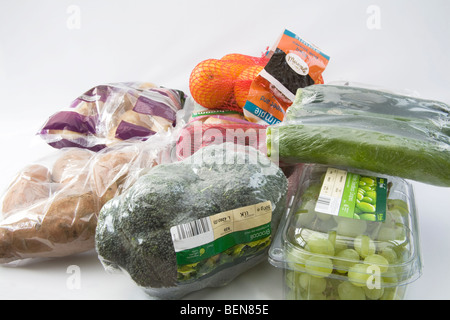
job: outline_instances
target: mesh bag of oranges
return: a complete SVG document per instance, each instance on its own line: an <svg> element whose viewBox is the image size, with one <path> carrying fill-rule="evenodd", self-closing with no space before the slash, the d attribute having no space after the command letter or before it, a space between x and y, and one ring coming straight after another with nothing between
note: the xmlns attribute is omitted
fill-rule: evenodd
<svg viewBox="0 0 450 320"><path fill-rule="evenodd" d="M264 55L257 57L236 53L230 53L219 59L209 59L199 62L192 71L189 80L189 87L192 98L201 106L208 109L237 111L242 113L246 102L248 93L252 82L268 62L268 58Z"/></svg>

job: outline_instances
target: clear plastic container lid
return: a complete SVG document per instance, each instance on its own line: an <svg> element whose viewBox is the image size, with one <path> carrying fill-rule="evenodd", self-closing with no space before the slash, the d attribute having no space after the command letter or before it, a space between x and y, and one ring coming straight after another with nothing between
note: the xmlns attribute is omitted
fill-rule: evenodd
<svg viewBox="0 0 450 320"><path fill-rule="evenodd" d="M320 277L327 277L349 281L356 285L378 280L381 286L386 287L405 285L419 278L422 272L422 266L417 215L412 185L402 179L359 170L334 168L339 173L334 179L330 178L330 167L321 165L309 164L304 167L296 194L292 196L290 203L278 229L269 252L269 260L272 265L282 268L311 274ZM339 198L339 192L327 198L326 193L334 192L340 188L341 196L339 203L334 202ZM384 188L384 193L375 187L377 183ZM344 197L352 199L349 206ZM360 205L361 201L372 205ZM352 189L349 181L353 183Z"/></svg>

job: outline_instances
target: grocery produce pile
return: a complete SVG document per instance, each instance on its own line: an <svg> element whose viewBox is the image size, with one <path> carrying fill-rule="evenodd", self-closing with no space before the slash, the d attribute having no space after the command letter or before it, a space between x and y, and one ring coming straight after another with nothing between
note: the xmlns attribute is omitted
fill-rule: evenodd
<svg viewBox="0 0 450 320"><path fill-rule="evenodd" d="M43 258L57 258L94 250L106 271L121 271L152 297L166 299L180 298L193 291L227 284L245 271L267 260L285 271L285 299L403 299L405 285L421 275L420 245L413 194L408 179L443 187L450 187L450 107L444 103L355 86L325 84L322 74L330 60L328 54L286 29L273 45L258 57L235 52L198 62L187 80L190 93L149 82L102 83L80 95L66 108L50 116L37 134L51 147L48 156L33 161L19 172L2 195L0 219L0 264L8 264ZM379 270L378 281L367 268Z"/></svg>

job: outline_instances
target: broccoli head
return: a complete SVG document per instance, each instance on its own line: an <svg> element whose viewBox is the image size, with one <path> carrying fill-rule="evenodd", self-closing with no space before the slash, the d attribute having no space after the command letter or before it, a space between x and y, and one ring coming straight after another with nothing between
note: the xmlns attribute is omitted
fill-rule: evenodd
<svg viewBox="0 0 450 320"><path fill-rule="evenodd" d="M182 281L188 279L199 280L200 276L207 274L216 268L222 270L227 263L231 265L248 260L249 256L266 252L258 248L266 248L270 242L266 239L236 246L206 260L199 264L178 268L170 227L185 223L226 211L260 203L269 200L272 206L271 232L274 233L286 205L287 179L279 167L271 162L260 152L250 147L245 147L229 143L203 147L190 157L178 162L159 165L151 169L137 180L130 188L104 205L99 215L96 233L96 247L99 257L106 269L125 270L138 285L145 288L167 288L179 286ZM239 256L246 255L244 260L234 259L234 255ZM222 268L218 268L220 260Z"/></svg>

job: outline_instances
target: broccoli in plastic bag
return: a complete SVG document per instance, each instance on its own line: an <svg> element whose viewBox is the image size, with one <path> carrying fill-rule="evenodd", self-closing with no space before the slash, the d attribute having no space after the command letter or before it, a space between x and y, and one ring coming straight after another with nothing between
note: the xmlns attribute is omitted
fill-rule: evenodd
<svg viewBox="0 0 450 320"><path fill-rule="evenodd" d="M180 162L160 165L151 169L123 194L109 201L101 210L96 232L96 249L106 270L111 271L122 270L129 274L133 281L150 295L157 298L176 299L199 289L227 284L238 275L266 259L268 247L286 205L287 179L279 167L254 148L227 143L207 146Z"/></svg>

